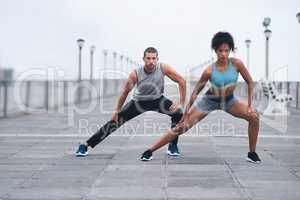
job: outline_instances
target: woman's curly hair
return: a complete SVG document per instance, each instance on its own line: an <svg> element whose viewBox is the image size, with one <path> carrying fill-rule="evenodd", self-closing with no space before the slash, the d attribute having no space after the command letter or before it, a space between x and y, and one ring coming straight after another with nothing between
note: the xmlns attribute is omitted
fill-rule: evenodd
<svg viewBox="0 0 300 200"><path fill-rule="evenodd" d="M233 38L229 32L219 32L215 34L212 40L211 44L211 48L215 50L215 51L223 44L228 44L230 49L230 50L234 51L235 47Z"/></svg>

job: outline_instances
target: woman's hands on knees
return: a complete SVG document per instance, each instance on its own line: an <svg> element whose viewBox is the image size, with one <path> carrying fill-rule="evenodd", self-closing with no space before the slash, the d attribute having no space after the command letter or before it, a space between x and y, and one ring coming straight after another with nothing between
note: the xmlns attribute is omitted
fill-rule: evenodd
<svg viewBox="0 0 300 200"><path fill-rule="evenodd" d="M186 118L182 120L171 130L178 135L185 133L189 128L189 122L188 117L184 117Z"/></svg>

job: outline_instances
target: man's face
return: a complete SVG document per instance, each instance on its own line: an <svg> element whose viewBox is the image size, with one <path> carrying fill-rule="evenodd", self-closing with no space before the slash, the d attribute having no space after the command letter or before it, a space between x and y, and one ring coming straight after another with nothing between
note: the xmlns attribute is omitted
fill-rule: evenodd
<svg viewBox="0 0 300 200"><path fill-rule="evenodd" d="M216 51L216 52L218 58L218 60L222 61L226 61L228 59L230 52L230 48L228 44L223 43Z"/></svg>
<svg viewBox="0 0 300 200"><path fill-rule="evenodd" d="M145 67L147 71L152 71L155 67L158 61L158 58L157 53L147 53L147 51L143 59L145 64Z"/></svg>

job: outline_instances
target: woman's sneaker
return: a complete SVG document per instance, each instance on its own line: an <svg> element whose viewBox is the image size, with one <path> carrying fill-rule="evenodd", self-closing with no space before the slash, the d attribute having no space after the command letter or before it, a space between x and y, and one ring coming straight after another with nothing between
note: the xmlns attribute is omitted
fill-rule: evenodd
<svg viewBox="0 0 300 200"><path fill-rule="evenodd" d="M77 157L83 157L87 155L88 155L88 149L86 145L82 144L80 144L77 151L75 152L77 153L75 153Z"/></svg>
<svg viewBox="0 0 300 200"><path fill-rule="evenodd" d="M248 162L255 163L261 163L261 161L259 157L256 152L248 152L248 155L246 159Z"/></svg>
<svg viewBox="0 0 300 200"><path fill-rule="evenodd" d="M148 161L152 160L153 156L152 158L152 152L149 148L149 150L145 151L142 155L140 159L142 161Z"/></svg>

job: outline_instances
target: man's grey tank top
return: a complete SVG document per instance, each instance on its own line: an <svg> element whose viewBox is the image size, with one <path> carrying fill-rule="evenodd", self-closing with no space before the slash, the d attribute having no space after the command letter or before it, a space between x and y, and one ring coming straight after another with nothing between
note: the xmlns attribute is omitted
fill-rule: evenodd
<svg viewBox="0 0 300 200"><path fill-rule="evenodd" d="M160 98L163 95L164 91L164 75L165 75L161 67L160 63L157 63L157 64L153 72L149 74L145 72L144 67L141 67L136 69L137 77L137 82L136 87L133 94L133 99L136 100L142 101L147 100L152 100Z"/></svg>

